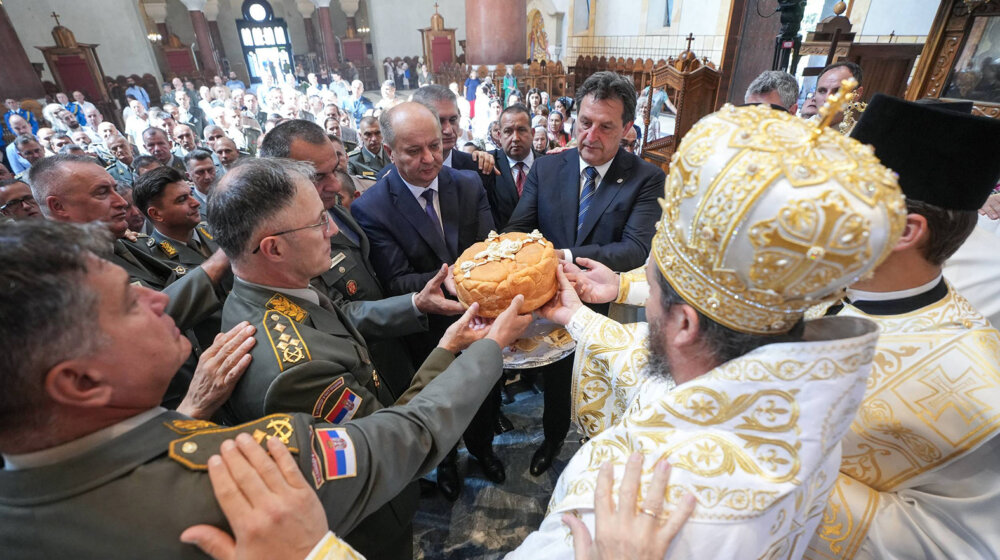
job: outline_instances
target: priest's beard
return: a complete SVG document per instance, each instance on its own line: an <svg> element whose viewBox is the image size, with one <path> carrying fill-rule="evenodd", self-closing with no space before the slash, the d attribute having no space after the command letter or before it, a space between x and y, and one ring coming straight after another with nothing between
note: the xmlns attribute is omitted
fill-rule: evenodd
<svg viewBox="0 0 1000 560"><path fill-rule="evenodd" d="M646 368L647 373L652 377L661 380L672 380L673 378L671 371L669 356L661 335L664 329L662 320L656 319L649 322L649 334L647 337L646 345L648 353L648 362Z"/></svg>

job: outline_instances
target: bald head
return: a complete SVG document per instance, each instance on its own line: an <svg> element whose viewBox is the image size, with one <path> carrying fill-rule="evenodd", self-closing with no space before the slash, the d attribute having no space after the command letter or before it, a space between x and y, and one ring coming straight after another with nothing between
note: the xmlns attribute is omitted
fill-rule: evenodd
<svg viewBox="0 0 1000 560"><path fill-rule="evenodd" d="M31 134L31 127L27 120L18 115L12 115L9 119L9 124L16 137L23 134Z"/></svg>
<svg viewBox="0 0 1000 560"><path fill-rule="evenodd" d="M239 158L239 154L237 146L233 140L224 136L216 140L212 145L213 151L218 158L220 163L227 169Z"/></svg>
<svg viewBox="0 0 1000 560"><path fill-rule="evenodd" d="M442 132L439 119L432 109L416 102L405 102L390 109L380 115L379 122L388 154L403 179L412 185L423 187L429 186L437 176L443 163L442 140Z"/></svg>

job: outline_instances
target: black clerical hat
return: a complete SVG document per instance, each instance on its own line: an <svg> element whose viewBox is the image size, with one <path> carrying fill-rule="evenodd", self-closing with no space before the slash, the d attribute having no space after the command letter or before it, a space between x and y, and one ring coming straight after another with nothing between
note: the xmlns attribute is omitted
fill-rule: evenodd
<svg viewBox="0 0 1000 560"><path fill-rule="evenodd" d="M943 208L957 210L979 210L1000 179L1000 120L974 116L934 105L913 103L882 94L875 94L850 135L858 141L872 145L881 163L899 174L899 184L908 199L917 200Z"/></svg>

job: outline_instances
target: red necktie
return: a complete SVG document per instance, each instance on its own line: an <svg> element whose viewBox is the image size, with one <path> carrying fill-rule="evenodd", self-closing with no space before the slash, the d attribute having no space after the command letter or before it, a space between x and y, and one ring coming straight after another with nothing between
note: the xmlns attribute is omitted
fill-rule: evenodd
<svg viewBox="0 0 1000 560"><path fill-rule="evenodd" d="M522 194L526 178L526 165L522 162L518 162L515 166L518 171L518 175L516 179L516 187L519 198Z"/></svg>

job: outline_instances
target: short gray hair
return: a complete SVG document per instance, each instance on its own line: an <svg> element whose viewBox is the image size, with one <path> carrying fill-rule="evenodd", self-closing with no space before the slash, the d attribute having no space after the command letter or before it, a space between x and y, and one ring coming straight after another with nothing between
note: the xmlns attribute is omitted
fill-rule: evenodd
<svg viewBox="0 0 1000 560"><path fill-rule="evenodd" d="M392 122L394 114L402 109L399 107L406 107L406 102L395 106L381 113L379 117L378 122L383 138L383 144L390 146L390 148L394 147L395 133ZM439 116L435 107L421 102L416 102L430 111L434 118L435 122L439 122Z"/></svg>
<svg viewBox="0 0 1000 560"><path fill-rule="evenodd" d="M92 354L104 342L98 323L99 316L97 308L99 297L85 282L88 254L109 258L112 240L105 226L97 225L76 225L44 220L24 220L0 224L0 317L0 337L8 350L0 355L0 421L0 451L12 444L15 438L30 435L30 430L39 428L50 415L50 403L44 388L44 379L47 372L60 362Z"/></svg>
<svg viewBox="0 0 1000 560"><path fill-rule="evenodd" d="M751 82L746 91L744 101L749 103L750 96L759 95L765 95L777 90L782 105L786 110L791 108L797 101L799 90L799 86L794 76L784 71L772 70L763 72Z"/></svg>
<svg viewBox="0 0 1000 560"><path fill-rule="evenodd" d="M419 88L412 94L411 100L427 107L437 114L436 108L438 103L443 102L448 102L455 103L457 108L457 96L448 88L438 84L431 84Z"/></svg>
<svg viewBox="0 0 1000 560"><path fill-rule="evenodd" d="M261 229L267 226L282 210L291 205L296 193L295 177L299 176L310 183L315 169L310 164L281 158L244 158L229 169L209 195L206 214L207 220L215 234L215 240L231 260L239 261L255 248L253 244Z"/></svg>
<svg viewBox="0 0 1000 560"><path fill-rule="evenodd" d="M51 218L46 200L53 190L57 190L64 176L68 172L66 168L67 164L75 163L92 165L101 167L92 157L83 155L63 154L44 158L36 162L30 169L28 173L28 181L35 199L38 203L41 210L46 216Z"/></svg>

